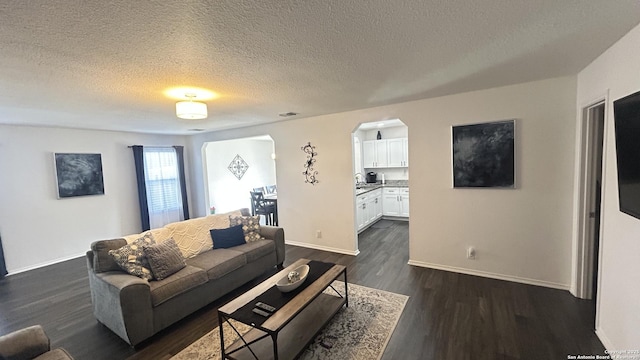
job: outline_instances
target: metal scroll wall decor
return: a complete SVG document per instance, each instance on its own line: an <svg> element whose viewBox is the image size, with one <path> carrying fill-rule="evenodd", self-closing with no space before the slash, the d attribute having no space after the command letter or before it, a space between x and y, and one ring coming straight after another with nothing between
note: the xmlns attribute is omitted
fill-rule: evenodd
<svg viewBox="0 0 640 360"><path fill-rule="evenodd" d="M317 152L315 152L315 146L312 146L309 141L306 145L301 148L306 155L307 153L307 158L304 165L305 171L302 173L305 177L305 183L311 183L309 184L314 185L319 182L316 178L318 171L314 170L314 165L316 161L315 156L317 156Z"/></svg>
<svg viewBox="0 0 640 360"><path fill-rule="evenodd" d="M239 181L243 177L247 170L248 170L249 166L239 154L234 157L234 158L229 165L228 168L231 172Z"/></svg>

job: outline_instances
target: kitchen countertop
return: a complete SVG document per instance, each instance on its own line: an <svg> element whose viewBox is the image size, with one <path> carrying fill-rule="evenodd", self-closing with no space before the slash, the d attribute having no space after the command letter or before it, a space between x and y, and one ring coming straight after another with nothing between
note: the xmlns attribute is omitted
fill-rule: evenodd
<svg viewBox="0 0 640 360"><path fill-rule="evenodd" d="M356 192L356 196L364 194L374 190L386 187L408 187L408 180L387 180L384 185L379 181L375 183L365 183L357 185Z"/></svg>

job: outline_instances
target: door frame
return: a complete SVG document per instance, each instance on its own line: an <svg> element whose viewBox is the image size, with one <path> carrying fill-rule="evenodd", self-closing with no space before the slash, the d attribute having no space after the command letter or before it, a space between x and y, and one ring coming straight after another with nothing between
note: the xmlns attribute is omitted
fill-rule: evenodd
<svg viewBox="0 0 640 360"><path fill-rule="evenodd" d="M355 167L356 163L355 158L355 152L354 150L356 134L362 125L366 123L374 123L383 122L387 120L398 120L402 123L401 125L407 127L407 155L410 155L409 147L410 139L409 125L403 121L400 117L392 117L387 119L371 120L359 122L353 129L350 134L351 138L352 152L351 150L352 171L356 171ZM360 254L359 245L359 241L357 207L357 200L356 190L352 182L354 200L353 203L353 225L355 248L355 255ZM357 137L360 141L362 165L362 170L364 173L365 163L364 144L366 139ZM411 259L411 222L409 221L410 230L409 231L409 259ZM409 182L409 191L411 191L411 182ZM409 158L406 163L410 163ZM383 193L383 199L384 197L384 191Z"/></svg>
<svg viewBox="0 0 640 360"><path fill-rule="evenodd" d="M598 276L598 287L600 287L601 272L602 266L598 265L598 274L593 274L593 259L594 245L589 237L589 204L591 200L591 194L588 189L591 167L588 163L590 152L590 145L592 130L590 109L604 104L604 122L602 150L602 164L603 174L601 184L601 189L605 189L606 179L604 173L606 166L606 154L608 138L609 112L610 105L608 89L603 95L579 108L579 117L577 133L577 147L576 182L574 220L574 229L572 279L571 293L578 298L587 299L591 297L592 292L593 276ZM602 232L605 212L600 210L600 241L602 241ZM605 202L605 191L601 191L601 210ZM599 246L599 262L601 263L602 244ZM598 302L601 293L597 292L597 299L593 299ZM596 326L597 326L599 312L596 312Z"/></svg>

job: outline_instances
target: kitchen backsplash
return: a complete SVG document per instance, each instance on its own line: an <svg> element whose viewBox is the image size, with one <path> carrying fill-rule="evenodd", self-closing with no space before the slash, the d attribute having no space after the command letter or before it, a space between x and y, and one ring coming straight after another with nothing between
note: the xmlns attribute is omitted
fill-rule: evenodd
<svg viewBox="0 0 640 360"><path fill-rule="evenodd" d="M368 169L367 167L366 172L372 171L378 173L377 177L378 181L381 181L383 172L385 175L385 180L409 180L409 172L408 168L395 168L373 169Z"/></svg>

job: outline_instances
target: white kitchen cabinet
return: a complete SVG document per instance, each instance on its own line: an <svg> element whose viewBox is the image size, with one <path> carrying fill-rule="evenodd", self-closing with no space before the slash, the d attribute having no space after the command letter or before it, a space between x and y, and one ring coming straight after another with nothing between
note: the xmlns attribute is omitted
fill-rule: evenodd
<svg viewBox="0 0 640 360"><path fill-rule="evenodd" d="M387 139L388 167L408 167L408 138L398 138L396 139Z"/></svg>
<svg viewBox="0 0 640 360"><path fill-rule="evenodd" d="M362 141L362 147L363 168L375 168L376 158L375 145L375 141Z"/></svg>
<svg viewBox="0 0 640 360"><path fill-rule="evenodd" d="M383 190L383 215L388 216L400 216L399 201L399 188L386 188L386 186Z"/></svg>
<svg viewBox="0 0 640 360"><path fill-rule="evenodd" d="M387 140L369 140L363 142L363 168L383 168L388 167L388 159Z"/></svg>
<svg viewBox="0 0 640 360"><path fill-rule="evenodd" d="M382 215L382 197L381 199L382 192L380 188L371 192L367 200L367 204L366 208L368 220L368 223L372 223L379 219Z"/></svg>
<svg viewBox="0 0 640 360"><path fill-rule="evenodd" d="M374 221L382 217L383 213L383 204L382 193L382 189L377 189L379 190L375 190L375 194L374 211L375 217Z"/></svg>
<svg viewBox="0 0 640 360"><path fill-rule="evenodd" d="M358 232L379 219L382 215L382 189L377 189L356 197L356 219Z"/></svg>
<svg viewBox="0 0 640 360"><path fill-rule="evenodd" d="M409 192L408 188L396 188L391 187L383 189L383 215L388 216L405 217L409 217Z"/></svg>
<svg viewBox="0 0 640 360"><path fill-rule="evenodd" d="M409 189L407 188L401 188L400 191L400 216L403 217L409 217Z"/></svg>
<svg viewBox="0 0 640 360"><path fill-rule="evenodd" d="M356 217L357 227L358 231L359 231L365 227L366 219L365 209L366 205L365 203L366 199L366 195L361 195L356 197Z"/></svg>
<svg viewBox="0 0 640 360"><path fill-rule="evenodd" d="M408 138L403 138L403 160L404 162L403 167L408 167L409 165L409 159L408 142Z"/></svg>

